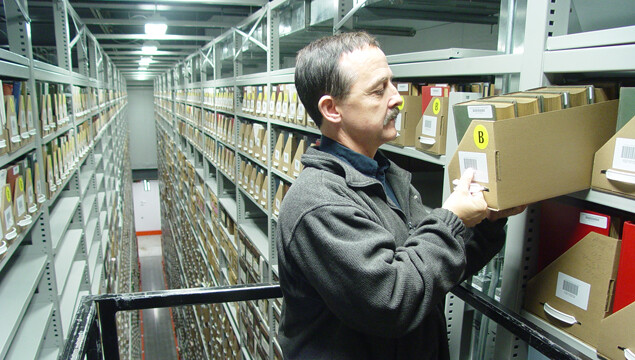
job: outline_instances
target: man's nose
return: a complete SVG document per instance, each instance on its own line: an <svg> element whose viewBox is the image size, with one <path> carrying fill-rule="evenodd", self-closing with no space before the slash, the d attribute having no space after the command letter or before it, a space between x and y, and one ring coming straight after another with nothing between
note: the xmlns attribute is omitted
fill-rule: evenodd
<svg viewBox="0 0 635 360"><path fill-rule="evenodd" d="M390 97L388 106L391 108L398 107L396 106L401 106L403 103L403 99L399 93L396 87L391 83L390 88L390 90L392 93L391 97Z"/></svg>

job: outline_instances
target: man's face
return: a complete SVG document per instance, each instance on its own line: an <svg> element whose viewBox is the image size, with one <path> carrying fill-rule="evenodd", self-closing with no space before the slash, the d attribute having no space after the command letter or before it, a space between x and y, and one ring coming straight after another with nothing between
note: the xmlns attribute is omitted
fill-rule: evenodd
<svg viewBox="0 0 635 360"><path fill-rule="evenodd" d="M373 155L379 146L394 139L397 135L394 121L398 113L398 107L403 102L392 82L392 72L387 63L385 55L379 48L372 46L367 46L352 52L344 54L340 60L340 65L344 74L353 74L353 81L347 98L338 102L337 106L342 118L342 128L353 143L365 150L370 150Z"/></svg>

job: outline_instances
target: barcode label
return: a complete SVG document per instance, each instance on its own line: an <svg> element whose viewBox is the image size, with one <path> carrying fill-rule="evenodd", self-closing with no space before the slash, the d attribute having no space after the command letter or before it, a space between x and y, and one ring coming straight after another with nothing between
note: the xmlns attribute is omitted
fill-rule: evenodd
<svg viewBox="0 0 635 360"><path fill-rule="evenodd" d="M579 287L575 284L564 280L563 283L563 291L573 295L573 296L577 296Z"/></svg>
<svg viewBox="0 0 635 360"><path fill-rule="evenodd" d="M408 91L408 84L406 83L399 83L397 87L399 92L403 92Z"/></svg>
<svg viewBox="0 0 635 360"><path fill-rule="evenodd" d="M590 293L591 285L585 282L561 272L559 272L558 275L556 287L556 296L584 310L587 310Z"/></svg>
<svg viewBox="0 0 635 360"><path fill-rule="evenodd" d="M616 138L615 148L613 156L613 164L612 168L626 171L635 172L635 139L627 138Z"/></svg>
<svg viewBox="0 0 635 360"><path fill-rule="evenodd" d="M489 183L487 160L487 157L485 153L467 152L463 151L459 151L460 174L462 174L469 168L475 169L475 173L473 181L485 183Z"/></svg>
<svg viewBox="0 0 635 360"><path fill-rule="evenodd" d="M584 212L580 212L579 223L583 224L596 227L603 229L607 229L608 225L608 218L604 216L597 215Z"/></svg>
<svg viewBox="0 0 635 360"><path fill-rule="evenodd" d="M422 119L423 123L422 127L421 134L424 135L431 137L435 137L436 135L437 123L437 117L433 116L425 115L424 114Z"/></svg>
<svg viewBox="0 0 635 360"><path fill-rule="evenodd" d="M430 95L435 97L439 97L443 95L443 89L439 87L434 87L430 89Z"/></svg>
<svg viewBox="0 0 635 360"><path fill-rule="evenodd" d="M493 117L493 113L492 106L490 105L470 105L472 106L467 106L468 117L471 119L492 119Z"/></svg>
<svg viewBox="0 0 635 360"><path fill-rule="evenodd" d="M283 155L283 162L285 163L289 163L289 157L290 157L289 153L286 153L286 151Z"/></svg>
<svg viewBox="0 0 635 360"><path fill-rule="evenodd" d="M296 159L294 163L294 166L296 171L300 171L301 169L301 161Z"/></svg>

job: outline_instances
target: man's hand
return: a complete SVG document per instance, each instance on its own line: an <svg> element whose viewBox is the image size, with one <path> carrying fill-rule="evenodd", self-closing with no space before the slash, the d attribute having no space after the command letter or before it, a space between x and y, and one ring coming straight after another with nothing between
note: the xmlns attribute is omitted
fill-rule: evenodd
<svg viewBox="0 0 635 360"><path fill-rule="evenodd" d="M489 221L493 222L498 220L502 218L504 218L522 213L527 207L527 205L521 205L523 206L519 206L508 209L498 211L494 211L488 210L488 212L487 217Z"/></svg>
<svg viewBox="0 0 635 360"><path fill-rule="evenodd" d="M442 207L456 214L463 222L468 227L473 227L475 226L488 216L487 204L484 199L482 192L470 193L470 184L474 176L474 169L467 169L461 177L454 191L445 202Z"/></svg>

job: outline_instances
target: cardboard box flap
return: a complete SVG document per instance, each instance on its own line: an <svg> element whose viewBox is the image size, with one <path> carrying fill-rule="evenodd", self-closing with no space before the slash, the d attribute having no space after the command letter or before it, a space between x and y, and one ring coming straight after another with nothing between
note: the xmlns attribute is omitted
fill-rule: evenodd
<svg viewBox="0 0 635 360"><path fill-rule="evenodd" d="M538 316L544 318L553 325L596 347L598 343L598 332L601 321L610 311L614 283L617 273L617 267L621 241L613 238L591 232L562 255L531 279L527 283L524 308ZM549 307L562 314L555 314L548 309Z"/></svg>
<svg viewBox="0 0 635 360"><path fill-rule="evenodd" d="M617 312L607 317L601 321L600 329L599 342L597 348L597 352L601 355L610 359L625 359L626 353L630 351L630 354L635 354L635 331L632 331L635 323L635 302Z"/></svg>
<svg viewBox="0 0 635 360"><path fill-rule="evenodd" d="M484 198L492 209L504 209L582 190L589 188L591 183L592 159L596 151L612 136L618 101L609 101L601 103L511 119L493 121L473 120L449 164L450 181L458 178L468 166L477 169L475 181L487 187L489 191L484 192ZM563 146L563 138L566 138L566 146Z"/></svg>
<svg viewBox="0 0 635 360"><path fill-rule="evenodd" d="M493 102L489 103L485 100L479 99L453 105L453 109L455 120L455 126L457 134L457 140L460 141L463 137L472 120L499 120L513 118L516 116L515 108L514 104L499 102Z"/></svg>
<svg viewBox="0 0 635 360"><path fill-rule="evenodd" d="M591 185L593 189L610 192L626 196L631 198L635 198L635 115L631 120L624 125L612 138L597 151L594 158L594 162Z"/></svg>
<svg viewBox="0 0 635 360"><path fill-rule="evenodd" d="M446 151L447 122L448 114L449 98L445 97L435 97L428 105L420 119L414 132L416 136L415 141L415 148L428 153L436 155L444 155Z"/></svg>

